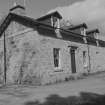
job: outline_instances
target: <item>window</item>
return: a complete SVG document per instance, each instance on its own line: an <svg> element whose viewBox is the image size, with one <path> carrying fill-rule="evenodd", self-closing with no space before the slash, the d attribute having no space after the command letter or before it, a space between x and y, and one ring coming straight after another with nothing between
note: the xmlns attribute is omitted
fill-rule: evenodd
<svg viewBox="0 0 105 105"><path fill-rule="evenodd" d="M94 38L98 39L98 35L99 34L95 33L93 34Z"/></svg>
<svg viewBox="0 0 105 105"><path fill-rule="evenodd" d="M99 47L98 37L98 33L94 33L94 38L95 36L96 40L97 47Z"/></svg>
<svg viewBox="0 0 105 105"><path fill-rule="evenodd" d="M54 62L54 67L59 67L59 53L60 49L58 48L54 48L53 50Z"/></svg>
<svg viewBox="0 0 105 105"><path fill-rule="evenodd" d="M60 28L60 22L59 18L51 16L51 24L53 27Z"/></svg>
<svg viewBox="0 0 105 105"><path fill-rule="evenodd" d="M87 36L86 35L86 29L85 28L81 28L81 35Z"/></svg>
<svg viewBox="0 0 105 105"><path fill-rule="evenodd" d="M85 28L81 28L81 35L86 36L86 29ZM87 43L87 41L86 37L83 37L84 42Z"/></svg>
<svg viewBox="0 0 105 105"><path fill-rule="evenodd" d="M84 67L87 67L87 63L86 56L86 51L83 51L83 63Z"/></svg>

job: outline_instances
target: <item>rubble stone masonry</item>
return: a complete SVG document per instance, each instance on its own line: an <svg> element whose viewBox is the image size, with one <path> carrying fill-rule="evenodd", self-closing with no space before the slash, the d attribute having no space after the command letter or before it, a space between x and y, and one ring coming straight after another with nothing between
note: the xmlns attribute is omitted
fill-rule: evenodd
<svg viewBox="0 0 105 105"><path fill-rule="evenodd" d="M83 44L75 42L64 40L60 38L59 39L48 36L45 36L38 33L38 31L30 28L27 28L23 31L17 32L14 34L8 36L7 34L6 39L6 45L7 65L7 83L18 83L22 82L27 83L31 83L37 85L53 83L61 81L63 81L68 78L70 78L71 75L79 74L80 73L86 73L91 72L104 71L105 69L105 48L103 47L99 47L91 45ZM3 56L4 58L3 49L3 35L2 38L0 40L0 79L1 83L3 81L4 71L4 61ZM70 51L71 47L69 46L75 46L78 48L76 49L75 50L76 72L75 74L73 73L72 74L71 63L71 56ZM54 67L54 63L53 48L59 48L60 50L60 55L59 60L60 64L58 68ZM84 53L86 55L83 55L83 51ZM82 57L84 56L85 58Z"/></svg>

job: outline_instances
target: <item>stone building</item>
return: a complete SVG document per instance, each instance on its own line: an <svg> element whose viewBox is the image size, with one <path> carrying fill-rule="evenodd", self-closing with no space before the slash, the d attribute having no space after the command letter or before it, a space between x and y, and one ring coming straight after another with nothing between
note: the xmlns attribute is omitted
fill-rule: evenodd
<svg viewBox="0 0 105 105"><path fill-rule="evenodd" d="M23 6L17 5L15 7L11 8L9 13L3 19L0 24L0 76L0 80L2 83L5 79L6 84L31 83L37 85L53 83L60 81L64 81L66 79L70 78L70 76L83 73L90 73L100 71L104 71L105 69L105 41L98 39L99 31L98 29L87 31L88 26L84 23L79 25L73 26L66 26L62 27L60 26L60 22L62 18L62 16L56 11L36 19L26 16L25 9Z"/></svg>

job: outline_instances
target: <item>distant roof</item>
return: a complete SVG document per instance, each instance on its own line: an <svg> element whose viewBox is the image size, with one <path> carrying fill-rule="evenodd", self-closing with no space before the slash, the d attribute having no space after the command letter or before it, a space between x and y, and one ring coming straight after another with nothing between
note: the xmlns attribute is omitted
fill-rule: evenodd
<svg viewBox="0 0 105 105"><path fill-rule="evenodd" d="M50 13L39 18L35 20L40 21L41 21L45 19L50 18L52 16L59 17L57 18L62 19L62 17L58 11L57 11Z"/></svg>
<svg viewBox="0 0 105 105"><path fill-rule="evenodd" d="M90 30L86 32L87 36L89 34L95 33L99 33L99 30L97 29L92 29L94 30Z"/></svg>
<svg viewBox="0 0 105 105"><path fill-rule="evenodd" d="M18 5L14 6L14 7L9 10L12 11L17 8L25 9L25 7L20 5Z"/></svg>
<svg viewBox="0 0 105 105"><path fill-rule="evenodd" d="M74 26L71 27L71 25L68 29L72 30L83 27L87 29L88 28L86 24L87 23L84 23Z"/></svg>

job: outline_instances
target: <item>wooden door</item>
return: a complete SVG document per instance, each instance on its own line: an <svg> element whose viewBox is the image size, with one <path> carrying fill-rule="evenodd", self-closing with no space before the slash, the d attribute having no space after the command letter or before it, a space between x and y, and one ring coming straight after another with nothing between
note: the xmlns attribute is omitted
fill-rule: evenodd
<svg viewBox="0 0 105 105"><path fill-rule="evenodd" d="M70 51L71 57L71 67L72 73L76 73L76 68L75 55L75 49L71 49Z"/></svg>

